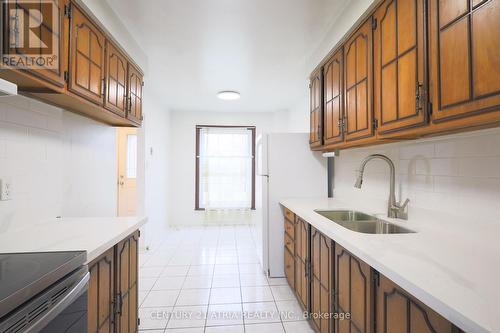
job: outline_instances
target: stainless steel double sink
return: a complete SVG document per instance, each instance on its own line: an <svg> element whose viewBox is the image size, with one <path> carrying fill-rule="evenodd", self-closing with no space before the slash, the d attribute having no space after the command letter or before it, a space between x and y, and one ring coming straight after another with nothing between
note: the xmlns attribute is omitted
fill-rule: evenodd
<svg viewBox="0 0 500 333"><path fill-rule="evenodd" d="M413 231L389 222L382 220L375 216L369 215L358 211L350 210L315 210L315 212L348 229L356 232L370 234L399 234L416 233Z"/></svg>

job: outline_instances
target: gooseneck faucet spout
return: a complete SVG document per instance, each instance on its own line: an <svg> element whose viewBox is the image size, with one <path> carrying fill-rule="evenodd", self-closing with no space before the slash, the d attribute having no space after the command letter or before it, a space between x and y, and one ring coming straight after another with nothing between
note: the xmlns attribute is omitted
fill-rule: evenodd
<svg viewBox="0 0 500 333"><path fill-rule="evenodd" d="M395 194L395 168L394 164L391 159L384 155L380 154L373 154L366 157L362 162L358 171L358 175L354 186L359 189L362 187L364 172L366 166L368 162L374 159L380 159L384 161L389 165L390 171L390 185L388 205L388 217L395 218L407 219L408 215L406 209L409 202L409 198L401 205L396 201Z"/></svg>

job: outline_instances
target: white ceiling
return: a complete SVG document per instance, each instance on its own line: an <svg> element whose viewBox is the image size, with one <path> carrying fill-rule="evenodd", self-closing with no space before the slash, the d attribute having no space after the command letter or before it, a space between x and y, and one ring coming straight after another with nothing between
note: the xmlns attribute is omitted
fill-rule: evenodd
<svg viewBox="0 0 500 333"><path fill-rule="evenodd" d="M270 111L285 110L294 105L305 93L308 73L316 66L309 59L331 27L334 19L348 1L344 0L150 0L146 1L128 0L106 0L148 56L149 62L149 71L146 83L158 95L165 99L172 110L181 111ZM238 90L242 98L238 101L221 101L216 98L216 93L221 90Z"/></svg>

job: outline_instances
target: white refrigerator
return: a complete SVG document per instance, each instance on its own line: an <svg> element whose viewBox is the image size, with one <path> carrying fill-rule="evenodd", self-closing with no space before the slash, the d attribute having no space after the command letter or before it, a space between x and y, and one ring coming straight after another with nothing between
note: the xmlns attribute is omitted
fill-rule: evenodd
<svg viewBox="0 0 500 333"><path fill-rule="evenodd" d="M323 157L321 153L311 151L308 144L309 133L276 133L274 134L262 134L257 138L256 147L257 168L256 189L256 203L257 217L253 224L253 232L259 258L265 273L272 277L284 277L284 218L282 209L279 203L281 199L289 197L327 197L327 159Z"/></svg>

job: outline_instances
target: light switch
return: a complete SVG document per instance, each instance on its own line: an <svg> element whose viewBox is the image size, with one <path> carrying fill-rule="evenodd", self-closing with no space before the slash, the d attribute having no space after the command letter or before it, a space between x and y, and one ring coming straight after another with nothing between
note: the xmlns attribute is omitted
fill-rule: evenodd
<svg viewBox="0 0 500 333"><path fill-rule="evenodd" d="M11 200L12 198L12 186L11 182L5 179L0 179L0 200L2 201Z"/></svg>

